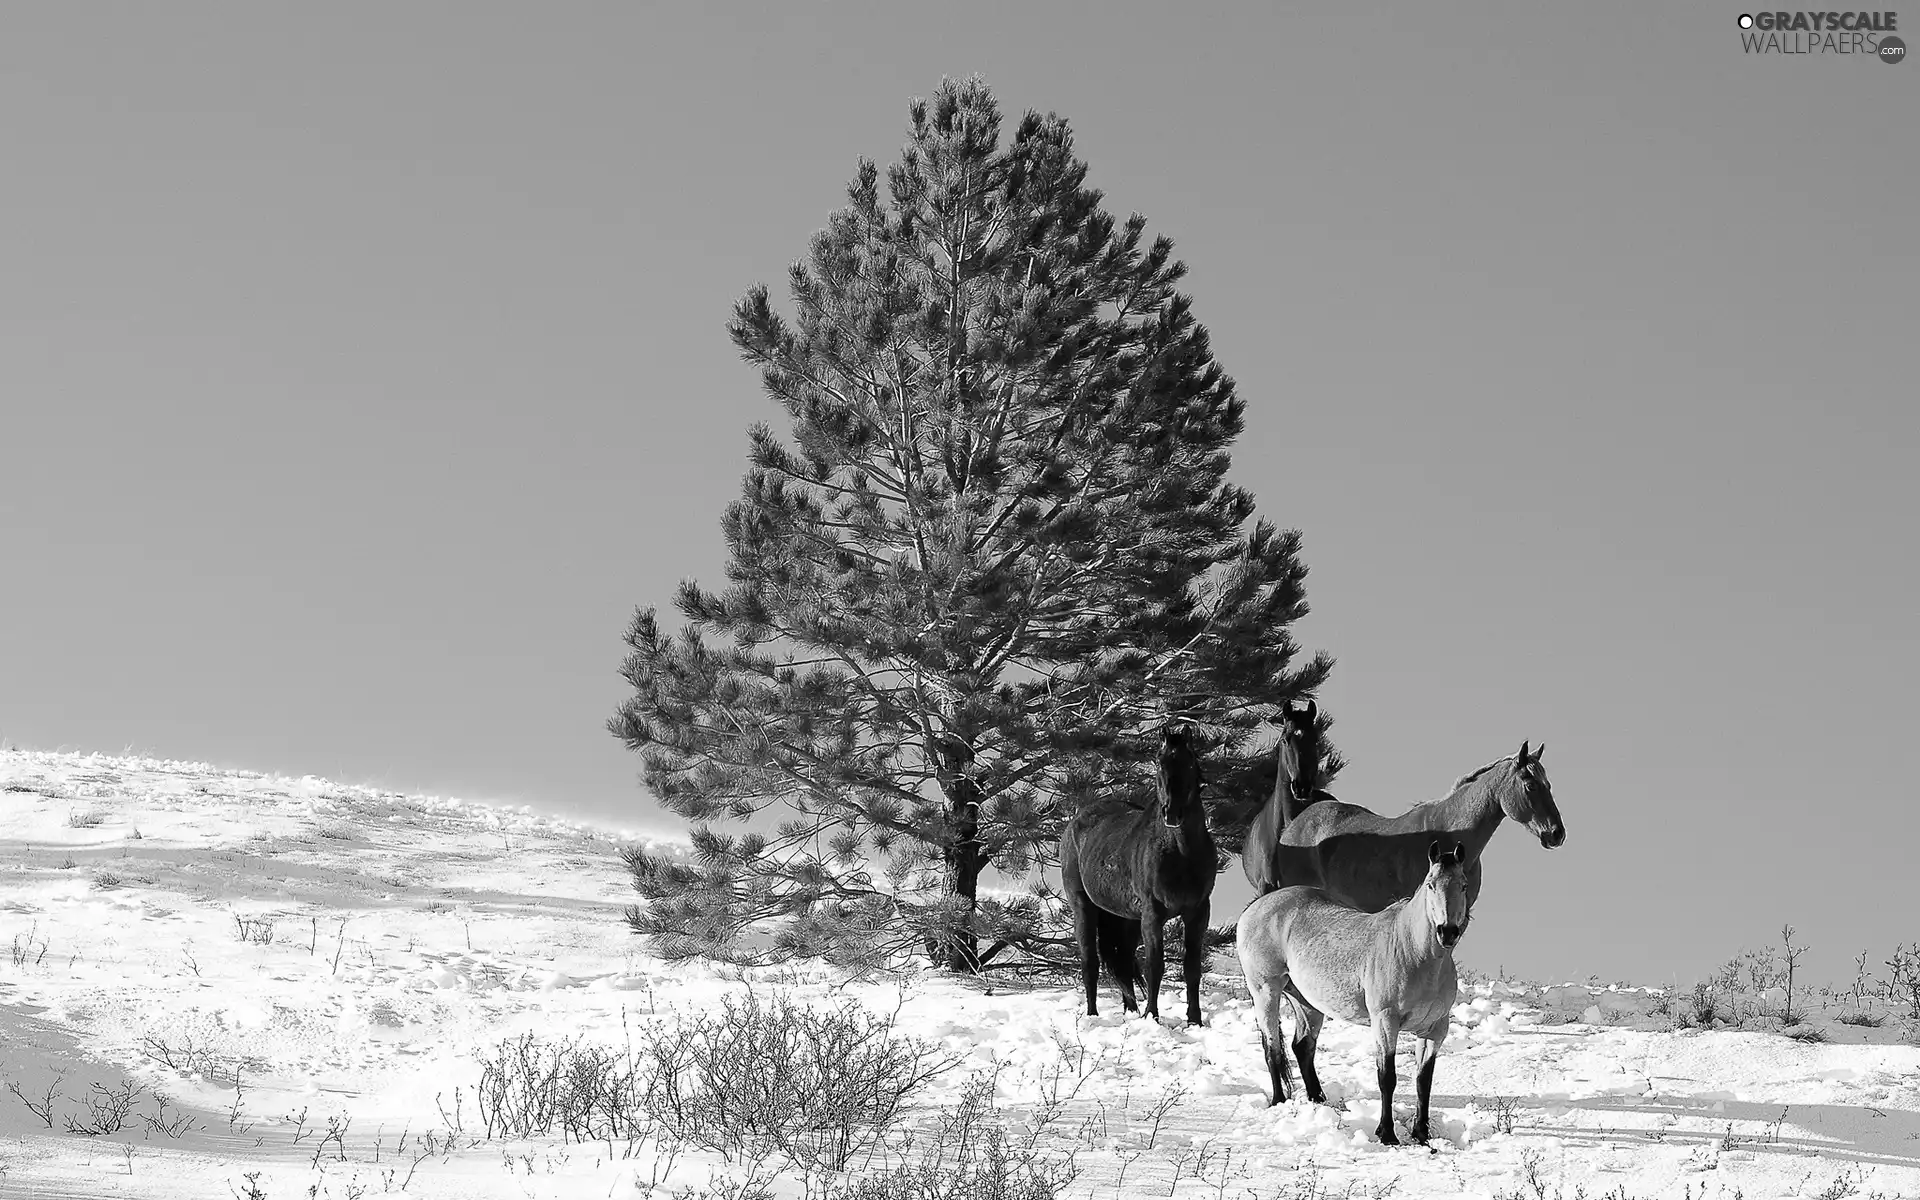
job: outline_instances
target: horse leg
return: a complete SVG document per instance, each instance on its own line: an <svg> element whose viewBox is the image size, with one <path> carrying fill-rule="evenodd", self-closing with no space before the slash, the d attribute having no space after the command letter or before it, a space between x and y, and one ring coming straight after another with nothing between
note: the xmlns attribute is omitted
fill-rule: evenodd
<svg viewBox="0 0 1920 1200"><path fill-rule="evenodd" d="M1122 964L1124 969L1123 996L1123 1007L1125 1012L1138 1012L1139 1006L1135 990L1141 981L1141 971L1138 958L1142 937L1141 923L1137 919L1124 918L1116 920L1116 960Z"/></svg>
<svg viewBox="0 0 1920 1200"><path fill-rule="evenodd" d="M1210 914L1210 901L1204 898L1197 906L1190 908L1183 914L1184 942L1183 973L1185 977L1187 998L1187 1025L1201 1026L1200 987L1205 957L1205 942Z"/></svg>
<svg viewBox="0 0 1920 1200"><path fill-rule="evenodd" d="M1326 1103L1326 1097L1317 1074L1316 1056L1318 1038L1325 1019L1322 1012L1308 1004L1295 992L1292 997L1296 1021L1295 1034L1292 1044L1293 1051L1300 1064L1302 1079L1307 1098L1313 1103Z"/></svg>
<svg viewBox="0 0 1920 1200"><path fill-rule="evenodd" d="M1248 971L1246 981L1254 1002L1257 1026L1264 1059L1269 1070L1272 1093L1269 1107L1286 1102L1290 1071L1281 1037L1280 1008L1287 999L1283 990L1287 981L1284 975L1277 979L1260 978Z"/></svg>
<svg viewBox="0 0 1920 1200"><path fill-rule="evenodd" d="M1081 972L1086 1002L1086 1016L1097 1016L1098 958L1098 945L1101 935L1099 911L1085 892L1071 893L1069 899L1072 906L1076 939L1081 959Z"/></svg>
<svg viewBox="0 0 1920 1200"><path fill-rule="evenodd" d="M1128 933L1131 923L1125 918L1102 911L1096 915L1099 927L1099 952L1110 977L1121 992L1123 1012L1135 1012L1138 1008L1133 984L1137 973L1133 959L1133 945Z"/></svg>
<svg viewBox="0 0 1920 1200"><path fill-rule="evenodd" d="M1381 1112L1376 1132L1379 1140L1384 1145L1396 1145L1400 1142L1394 1132L1392 1104L1396 1082L1395 1059L1399 1030L1397 1019L1387 1012L1375 1011L1372 1020L1376 1073L1380 1099Z"/></svg>
<svg viewBox="0 0 1920 1200"><path fill-rule="evenodd" d="M1140 923L1147 956L1145 986L1146 996L1145 1017L1158 1021L1159 1016L1158 998L1164 971L1164 923L1170 914L1156 902L1142 906Z"/></svg>
<svg viewBox="0 0 1920 1200"><path fill-rule="evenodd" d="M1415 1120L1410 1128L1410 1139L1424 1145L1429 1139L1430 1097L1439 1048L1445 1036L1444 1027L1436 1036L1432 1031L1419 1039L1416 1081L1417 1103Z"/></svg>

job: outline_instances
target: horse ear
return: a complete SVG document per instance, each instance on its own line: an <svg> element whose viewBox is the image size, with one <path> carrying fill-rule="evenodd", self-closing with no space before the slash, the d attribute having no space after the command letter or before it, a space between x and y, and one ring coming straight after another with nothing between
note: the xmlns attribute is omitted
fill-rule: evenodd
<svg viewBox="0 0 1920 1200"><path fill-rule="evenodd" d="M1311 726L1317 721L1318 712L1316 700L1310 698L1306 704L1305 713L1308 725Z"/></svg>
<svg viewBox="0 0 1920 1200"><path fill-rule="evenodd" d="M1544 743L1542 743L1533 750L1532 755L1533 761L1537 763L1540 761L1544 752Z"/></svg>
<svg viewBox="0 0 1920 1200"><path fill-rule="evenodd" d="M1442 858L1442 843L1437 839L1430 841L1428 853L1430 863L1439 863Z"/></svg>
<svg viewBox="0 0 1920 1200"><path fill-rule="evenodd" d="M1523 765L1529 760L1529 750L1527 741L1523 740L1516 759L1517 764Z"/></svg>

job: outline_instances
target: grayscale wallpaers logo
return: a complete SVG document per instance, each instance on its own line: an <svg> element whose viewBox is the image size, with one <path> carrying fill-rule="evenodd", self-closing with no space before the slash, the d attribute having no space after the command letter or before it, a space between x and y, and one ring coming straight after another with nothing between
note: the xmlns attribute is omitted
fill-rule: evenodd
<svg viewBox="0 0 1920 1200"><path fill-rule="evenodd" d="M1753 54L1844 56L1894 63L1905 61L1906 45L1897 34L1897 12L1878 12L1777 12L1743 13L1737 18L1744 53Z"/></svg>

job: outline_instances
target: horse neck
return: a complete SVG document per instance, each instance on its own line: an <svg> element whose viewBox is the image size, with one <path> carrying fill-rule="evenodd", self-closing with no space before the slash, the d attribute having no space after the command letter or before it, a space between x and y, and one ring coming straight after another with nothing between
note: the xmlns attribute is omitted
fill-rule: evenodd
<svg viewBox="0 0 1920 1200"><path fill-rule="evenodd" d="M1157 840L1165 850L1187 857L1208 857L1214 853L1214 845L1207 824L1204 804L1196 800L1177 826L1168 826L1164 819L1164 809L1157 806L1153 814Z"/></svg>
<svg viewBox="0 0 1920 1200"><path fill-rule="evenodd" d="M1438 935L1426 910L1426 902L1422 894L1425 889L1423 880L1422 888L1411 897L1403 901L1394 916L1391 926L1395 956L1404 966L1420 966L1434 961L1448 953L1447 948L1441 945Z"/></svg>
<svg viewBox="0 0 1920 1200"><path fill-rule="evenodd" d="M1499 790L1506 782L1508 774L1502 767L1494 767L1463 786L1439 804L1442 819L1440 826L1466 844L1470 855L1476 855L1483 850L1505 816L1499 797Z"/></svg>

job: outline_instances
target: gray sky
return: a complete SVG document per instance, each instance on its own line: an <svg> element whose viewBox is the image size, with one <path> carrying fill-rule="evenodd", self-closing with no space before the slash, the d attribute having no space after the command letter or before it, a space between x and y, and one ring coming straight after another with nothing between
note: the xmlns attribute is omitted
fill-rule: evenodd
<svg viewBox="0 0 1920 1200"><path fill-rule="evenodd" d="M729 303L757 280L777 288L864 155L888 161L903 142L908 98L980 70L1007 108L1067 115L1110 207L1175 238L1216 352L1250 404L1233 474L1280 524L1303 529L1314 612L1299 634L1340 659L1323 699L1351 762L1338 795L1392 813L1481 763L1541 739L1570 840L1551 855L1515 829L1497 836L1465 961L1524 973L1685 981L1793 921L1831 978L1862 948L1879 960L1914 926L1916 598L1916 199L1920 64L1742 55L1733 5L1564 7L1161 6L529 5L12 6L0 33L0 734L16 745L144 752L660 822L604 721L621 697L619 634L636 604L667 604L680 577L721 581L720 510L738 492L748 422L778 416L723 335ZM1245 898L1230 867L1218 919Z"/></svg>

